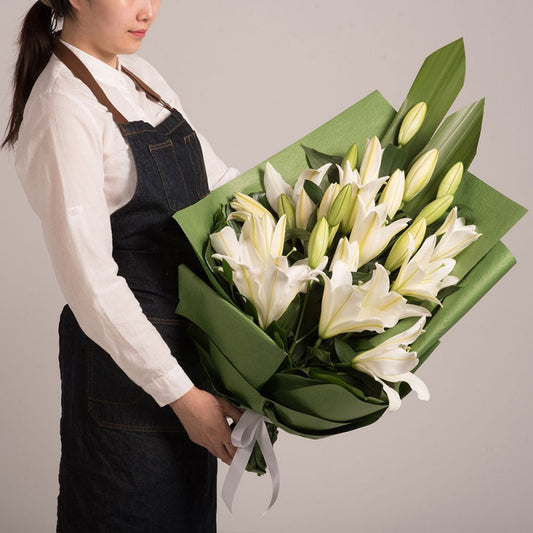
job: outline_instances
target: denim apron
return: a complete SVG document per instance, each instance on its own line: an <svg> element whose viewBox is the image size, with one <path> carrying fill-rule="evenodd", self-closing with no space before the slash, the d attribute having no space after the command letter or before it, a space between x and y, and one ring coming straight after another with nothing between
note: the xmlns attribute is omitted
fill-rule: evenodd
<svg viewBox="0 0 533 533"><path fill-rule="evenodd" d="M216 531L216 459L205 449L191 442L170 406L159 407L153 398L128 378L107 353L83 333L68 305L62 311L59 325L61 393L61 458L60 462L57 531L90 533L155 532L212 533ZM53 52L93 91L98 100L108 108L132 151L137 171L137 186L131 201L111 214L114 259L145 314L160 333L174 355L195 384L202 388L210 388L187 332L187 323L174 313L177 303L177 272L179 263L185 263L197 270L194 254L178 225L171 217L174 212L197 201L209 192L205 167L200 144L194 131L178 111L170 106L132 73L123 69L147 95L169 109L172 114L156 127L142 121L128 122L111 103L78 57L56 38Z"/></svg>

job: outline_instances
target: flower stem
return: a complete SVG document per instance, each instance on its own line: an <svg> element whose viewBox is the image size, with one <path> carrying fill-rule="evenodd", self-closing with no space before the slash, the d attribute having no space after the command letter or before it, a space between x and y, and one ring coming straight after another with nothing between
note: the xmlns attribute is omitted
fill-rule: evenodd
<svg viewBox="0 0 533 533"><path fill-rule="evenodd" d="M342 362L340 363L335 363L333 366L337 368L347 368L351 367L351 362Z"/></svg>
<svg viewBox="0 0 533 533"><path fill-rule="evenodd" d="M302 306L295 333L293 338L295 339L290 348L288 352L289 360L293 366L292 355L296 346L305 336L300 339L298 337L301 327L303 319L304 314L308 303L310 288L310 282L307 282L307 289L305 295L303 306Z"/></svg>
<svg viewBox="0 0 533 533"><path fill-rule="evenodd" d="M318 329L318 325L316 326L315 326L306 333L301 337L295 340L294 343L295 345L301 342L302 341L312 333L316 330Z"/></svg>

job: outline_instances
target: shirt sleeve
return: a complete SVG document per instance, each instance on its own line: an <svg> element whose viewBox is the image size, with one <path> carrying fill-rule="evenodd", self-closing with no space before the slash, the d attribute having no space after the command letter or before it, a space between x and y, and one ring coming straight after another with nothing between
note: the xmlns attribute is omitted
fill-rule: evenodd
<svg viewBox="0 0 533 533"><path fill-rule="evenodd" d="M102 136L96 119L86 112L86 108L69 95L53 93L36 98L25 116L32 127L23 128L16 147L15 164L30 204L41 220L44 237L60 287L83 331L95 342L111 355L120 368L162 406L174 401L192 388L193 384L172 354L161 336L145 315L123 277L118 275L118 267L112 256L112 236L109 212L104 193L103 151Z"/></svg>
<svg viewBox="0 0 533 533"><path fill-rule="evenodd" d="M142 64L142 68L147 70L149 80L154 80L154 86L156 86L161 95L167 102L178 110L196 132L199 141L201 146L208 179L208 184L211 191L223 185L238 176L240 173L238 169L232 167L228 167L216 153L210 144L204 136L194 128L193 124L183 109L179 98L177 94L168 84L161 74L150 63L140 56L135 55L136 60Z"/></svg>

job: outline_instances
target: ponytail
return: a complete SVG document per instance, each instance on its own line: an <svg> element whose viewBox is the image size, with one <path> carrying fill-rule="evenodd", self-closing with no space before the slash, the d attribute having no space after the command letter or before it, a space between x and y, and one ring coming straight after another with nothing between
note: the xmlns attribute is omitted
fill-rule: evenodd
<svg viewBox="0 0 533 533"><path fill-rule="evenodd" d="M0 147L4 148L7 144L12 148L18 138L19 130L22 122L25 105L36 81L50 59L52 52L55 23L58 17L63 17L70 14L72 10L69 0L46 0L46 2L38 1L30 8L23 21L18 41L19 47L19 54L14 71L13 82L13 96L10 119L6 128L6 134Z"/></svg>

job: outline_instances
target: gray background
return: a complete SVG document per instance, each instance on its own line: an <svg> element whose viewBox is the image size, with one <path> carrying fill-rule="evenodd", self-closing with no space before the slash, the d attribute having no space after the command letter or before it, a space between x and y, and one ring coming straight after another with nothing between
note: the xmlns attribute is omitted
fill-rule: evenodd
<svg viewBox="0 0 533 533"><path fill-rule="evenodd" d="M158 21L146 38L141 54L154 63L178 93L188 114L227 163L245 170L293 142L376 88L398 108L424 58L436 48L464 35L467 54L466 84L453 110L486 95L486 113L478 155L471 168L476 175L529 208L532 204L531 169L531 26L533 10L530 0L500 2L471 0L379 2L356 2L348 0L272 0L265 2L242 0L183 2L165 0ZM283 434L276 446L282 474L280 501L265 517L260 517L269 497L269 479L247 475L237 494L233 515L220 505L219 526L220 533L359 531L368 532L524 532L533 530L530 479L532 472L531 388L533 367L526 328L531 325L531 217L527 217L504 238L519 263L448 335L419 374L433 393L429 404L409 395L399 412L387 415L374 426L317 442ZM13 168L12 155L0 152L3 192L0 201L2 257L0 420L0 530L4 532L46 532L54 530L59 450L59 380L57 360L57 321L63 303L43 243L39 223L27 203ZM19 21L31 3L2 0L4 29L0 36L0 60L3 77L0 87L0 120L6 124L9 102L9 82Z"/></svg>

